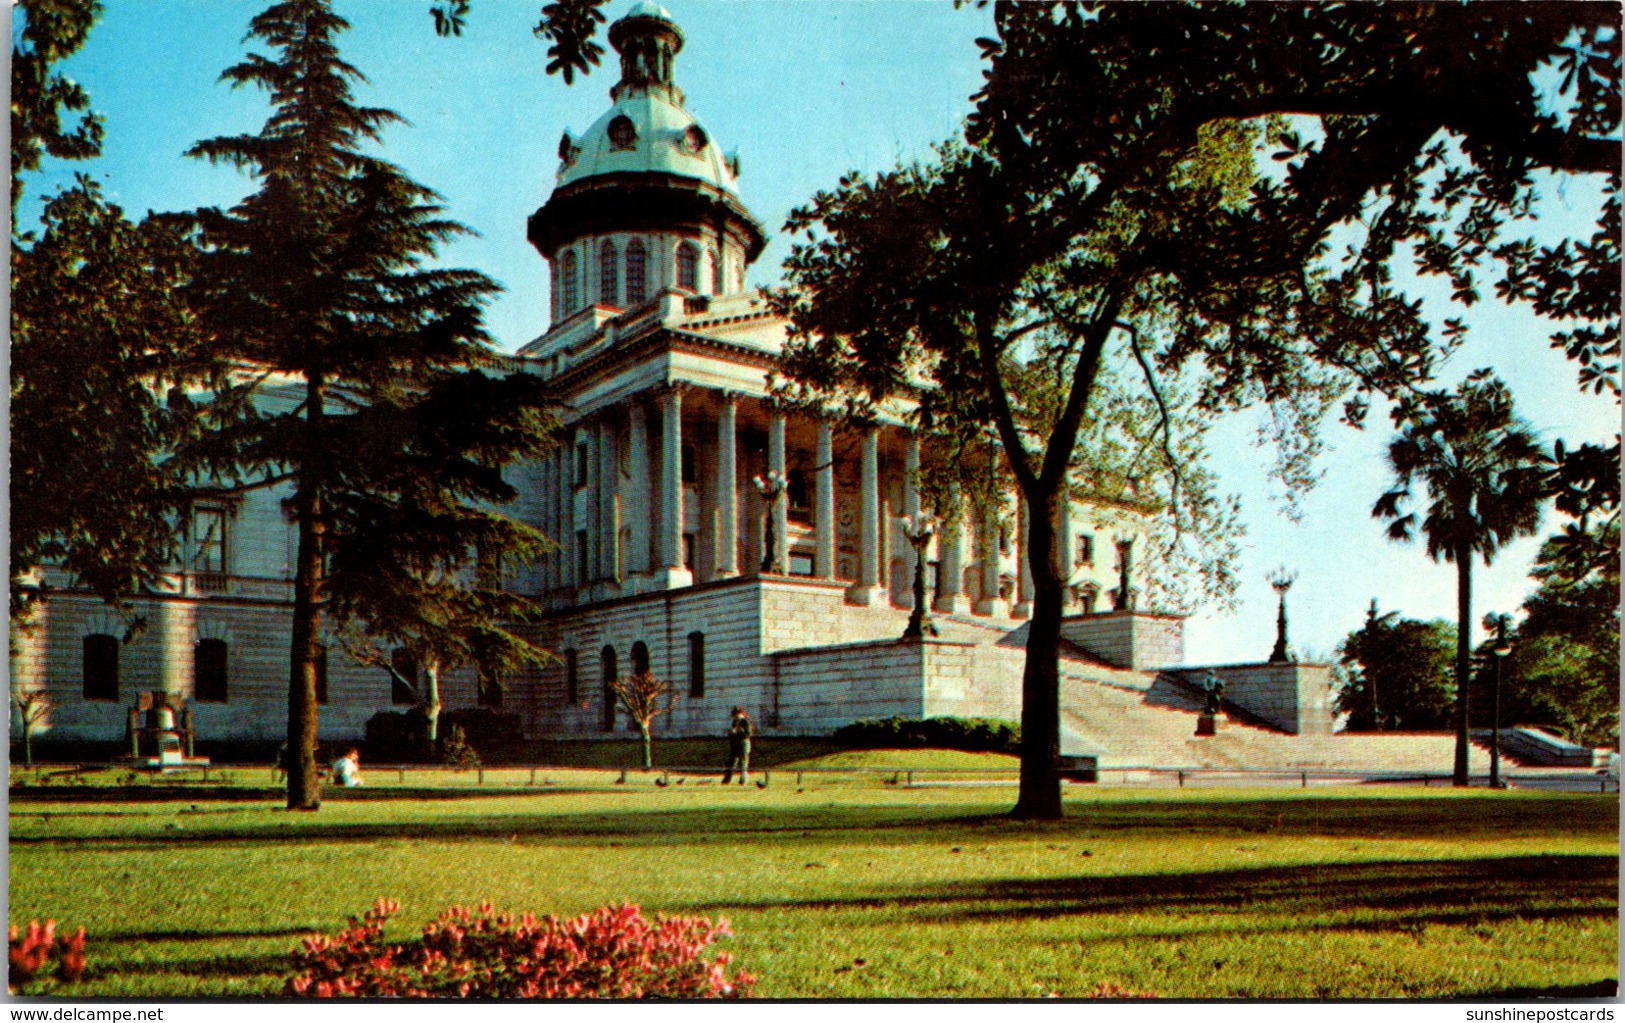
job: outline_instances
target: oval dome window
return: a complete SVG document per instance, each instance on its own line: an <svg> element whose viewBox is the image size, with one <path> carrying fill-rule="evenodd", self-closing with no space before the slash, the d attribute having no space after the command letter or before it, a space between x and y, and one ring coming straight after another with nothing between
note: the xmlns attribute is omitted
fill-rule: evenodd
<svg viewBox="0 0 1625 1023"><path fill-rule="evenodd" d="M684 150L692 154L697 154L703 151L708 143L708 137L704 129L696 125L690 125L683 133L681 145Z"/></svg>
<svg viewBox="0 0 1625 1023"><path fill-rule="evenodd" d="M629 149L635 144L637 137L636 128L631 119L624 115L619 115L609 122L607 131L611 146L615 149Z"/></svg>

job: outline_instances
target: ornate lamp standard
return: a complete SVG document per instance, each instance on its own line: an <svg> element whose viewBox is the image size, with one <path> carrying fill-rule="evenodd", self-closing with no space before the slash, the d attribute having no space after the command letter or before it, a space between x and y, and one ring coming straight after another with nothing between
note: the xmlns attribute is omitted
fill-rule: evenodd
<svg viewBox="0 0 1625 1023"><path fill-rule="evenodd" d="M1507 616L1503 614L1491 615L1496 636L1489 652L1493 660L1492 673L1492 724L1490 776L1489 783L1491 788L1502 788L1500 776L1500 699L1502 676L1504 663L1512 648L1507 633Z"/></svg>
<svg viewBox="0 0 1625 1023"><path fill-rule="evenodd" d="M1123 610L1130 611L1134 610L1133 591L1131 585L1131 576L1133 565L1133 555L1134 537L1119 537L1115 542L1115 546L1118 558L1119 584L1114 597L1115 610Z"/></svg>
<svg viewBox="0 0 1625 1023"><path fill-rule="evenodd" d="M1297 574L1282 567L1273 572L1268 578L1269 583L1278 595L1277 635L1274 647L1268 659L1269 663L1290 663L1292 659L1288 646L1288 620L1286 606L1286 595L1295 581Z"/></svg>
<svg viewBox="0 0 1625 1023"><path fill-rule="evenodd" d="M763 499L765 524L765 548L761 568L762 574L784 574L785 570L778 557L778 547L775 526L775 505L788 487L788 479L784 473L771 471L764 476L758 474L752 479Z"/></svg>
<svg viewBox="0 0 1625 1023"><path fill-rule="evenodd" d="M921 638L926 635L937 636L939 632L928 616L925 591L926 550L935 534L931 517L922 513L915 515L906 515L899 518L904 534L915 551L915 564L913 580L913 607L902 638Z"/></svg>

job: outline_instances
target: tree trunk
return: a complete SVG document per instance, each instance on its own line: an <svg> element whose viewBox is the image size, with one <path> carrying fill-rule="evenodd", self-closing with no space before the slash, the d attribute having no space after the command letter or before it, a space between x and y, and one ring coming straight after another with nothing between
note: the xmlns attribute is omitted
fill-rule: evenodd
<svg viewBox="0 0 1625 1023"><path fill-rule="evenodd" d="M438 740L438 723L443 706L441 700L439 680L439 665L437 660L425 659L423 666L424 701L423 705L426 721L426 738L432 752Z"/></svg>
<svg viewBox="0 0 1625 1023"><path fill-rule="evenodd" d="M1044 495L1029 494L1029 541L1021 556L1027 558L1034 585L1033 610L1028 626L1022 694L1020 783L1018 801L1010 816L1028 820L1051 820L1063 817L1060 777L1059 649L1064 590L1057 562L1057 515L1059 495L1057 488Z"/></svg>
<svg viewBox="0 0 1625 1023"><path fill-rule="evenodd" d="M32 729L29 723L25 720L23 729L24 735L25 766L32 766L33 762L31 741Z"/></svg>
<svg viewBox="0 0 1625 1023"><path fill-rule="evenodd" d="M652 770L652 735L648 722L639 722L639 729L642 741L643 751L643 770Z"/></svg>
<svg viewBox="0 0 1625 1023"><path fill-rule="evenodd" d="M1455 556L1458 580L1458 633L1455 670L1457 687L1455 713L1456 734L1453 776L1453 786L1458 787L1469 787L1469 695L1472 617L1471 600L1471 549L1459 544Z"/></svg>
<svg viewBox="0 0 1625 1023"><path fill-rule="evenodd" d="M320 474L312 471L312 459L320 459L324 386L320 375L312 375L307 384L305 471L301 474L295 499L299 536L293 610L287 744L287 808L313 811L320 806L320 783L315 756L318 732L317 675L321 651L320 638L324 565L323 538L325 509L320 490Z"/></svg>

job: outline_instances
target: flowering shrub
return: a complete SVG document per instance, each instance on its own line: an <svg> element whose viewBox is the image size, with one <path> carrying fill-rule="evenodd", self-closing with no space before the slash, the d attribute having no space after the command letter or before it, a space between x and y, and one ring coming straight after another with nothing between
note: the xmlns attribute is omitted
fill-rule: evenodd
<svg viewBox="0 0 1625 1023"><path fill-rule="evenodd" d="M31 920L20 937L16 924L9 925L9 967L8 990L14 992L24 984L42 975L52 960L56 960L55 976L62 981L77 980L84 973L86 934L82 926L67 938L58 942L55 920L48 919L43 924Z"/></svg>
<svg viewBox="0 0 1625 1023"><path fill-rule="evenodd" d="M533 999L737 998L746 996L755 979L742 970L728 977L729 954L720 952L712 963L701 956L713 940L731 933L725 920L660 916L648 921L636 905L607 906L572 920L495 912L488 902L475 911L455 905L424 927L420 940L385 944L381 932L400 904L384 898L337 935L308 937L293 955L298 972L286 982L287 994L309 997L492 998Z"/></svg>

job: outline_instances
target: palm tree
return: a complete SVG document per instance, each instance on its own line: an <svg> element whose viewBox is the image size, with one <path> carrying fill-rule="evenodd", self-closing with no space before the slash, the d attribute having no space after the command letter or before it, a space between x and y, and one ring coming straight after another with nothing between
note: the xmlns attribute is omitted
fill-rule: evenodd
<svg viewBox="0 0 1625 1023"><path fill-rule="evenodd" d="M1395 484L1374 505L1373 516L1392 520L1387 533L1395 541L1409 541L1418 529L1425 538L1430 558L1455 563L1458 582L1454 786L1468 785L1468 690L1472 629L1471 594L1472 555L1480 554L1487 566L1498 551L1515 538L1536 533L1545 492L1546 461L1529 426L1515 414L1509 389L1487 370L1479 370L1451 393L1437 392L1404 404L1397 415L1402 428L1389 446L1388 457ZM1415 487L1426 491L1425 514L1404 511Z"/></svg>

